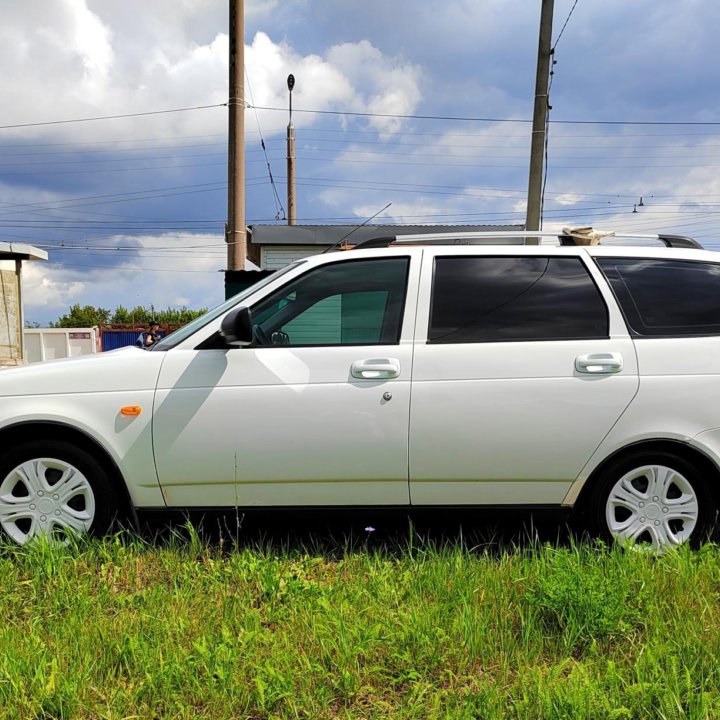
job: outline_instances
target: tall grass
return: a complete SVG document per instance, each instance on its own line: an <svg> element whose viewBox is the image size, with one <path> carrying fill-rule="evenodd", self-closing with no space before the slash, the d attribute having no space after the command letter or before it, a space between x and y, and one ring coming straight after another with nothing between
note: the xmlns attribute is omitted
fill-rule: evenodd
<svg viewBox="0 0 720 720"><path fill-rule="evenodd" d="M720 718L720 549L710 545L696 552L684 549L659 558L597 545L549 546L491 552L474 551L458 544L410 546L398 549L349 548L334 552L212 546L192 537L154 546L126 536L80 543L69 549L42 542L25 549L2 548L0 555L0 718L445 718Z"/></svg>

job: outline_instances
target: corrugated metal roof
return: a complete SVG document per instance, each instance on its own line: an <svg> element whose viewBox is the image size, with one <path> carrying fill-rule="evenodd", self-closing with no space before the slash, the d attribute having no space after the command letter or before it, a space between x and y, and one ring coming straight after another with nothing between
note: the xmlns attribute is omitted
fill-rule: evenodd
<svg viewBox="0 0 720 720"><path fill-rule="evenodd" d="M384 225L376 224L360 226L354 225L256 225L250 226L250 241L257 245L321 245L332 246L345 239L349 245L354 245L375 238L408 234L467 232L500 231L522 230L524 225Z"/></svg>
<svg viewBox="0 0 720 720"><path fill-rule="evenodd" d="M33 246L25 244L0 242L0 258L5 259L43 260L47 260L48 256L47 252Z"/></svg>

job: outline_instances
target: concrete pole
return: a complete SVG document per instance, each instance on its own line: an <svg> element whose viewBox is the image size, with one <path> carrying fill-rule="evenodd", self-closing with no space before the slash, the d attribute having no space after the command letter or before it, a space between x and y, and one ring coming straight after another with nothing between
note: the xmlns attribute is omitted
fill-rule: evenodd
<svg viewBox="0 0 720 720"><path fill-rule="evenodd" d="M229 0L229 90L228 167L228 220L226 230L227 254L227 270L244 270L247 253L247 244L245 210L244 117L244 11L243 0Z"/></svg>
<svg viewBox="0 0 720 720"><path fill-rule="evenodd" d="M289 95L289 123L287 127L287 192L288 214L288 225L296 225L296 220L295 172L295 132L292 120L292 92L295 82L294 76L290 74L287 80Z"/></svg>
<svg viewBox="0 0 720 720"><path fill-rule="evenodd" d="M551 63L551 43L554 0L542 0L534 108L530 160L526 221L525 229L531 231L540 230L540 221L547 114L549 107L548 88ZM526 244L538 244L538 239L528 239Z"/></svg>

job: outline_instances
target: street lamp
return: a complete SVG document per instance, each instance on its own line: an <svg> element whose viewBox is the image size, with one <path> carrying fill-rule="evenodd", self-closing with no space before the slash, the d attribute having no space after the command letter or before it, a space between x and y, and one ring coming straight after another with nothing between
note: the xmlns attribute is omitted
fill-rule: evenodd
<svg viewBox="0 0 720 720"><path fill-rule="evenodd" d="M295 83L295 79L293 74L289 74L287 80L287 85L289 93L289 123L287 127L287 191L288 213L288 225L296 225L295 193L295 133L292 121L292 93Z"/></svg>

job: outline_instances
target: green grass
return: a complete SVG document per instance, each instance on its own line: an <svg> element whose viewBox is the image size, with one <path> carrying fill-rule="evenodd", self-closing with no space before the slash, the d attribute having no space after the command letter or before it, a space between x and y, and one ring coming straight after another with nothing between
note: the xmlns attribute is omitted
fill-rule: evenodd
<svg viewBox="0 0 720 720"><path fill-rule="evenodd" d="M596 545L546 546L483 553L457 545L308 551L208 546L192 535L160 545L122 536L65 548L43 544L20 550L4 547L0 552L0 718L14 718L522 718L672 719L720 717L720 550L715 545L656 557Z"/></svg>

